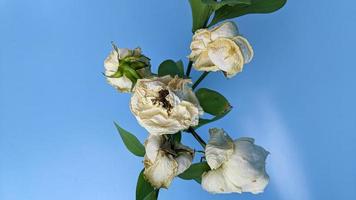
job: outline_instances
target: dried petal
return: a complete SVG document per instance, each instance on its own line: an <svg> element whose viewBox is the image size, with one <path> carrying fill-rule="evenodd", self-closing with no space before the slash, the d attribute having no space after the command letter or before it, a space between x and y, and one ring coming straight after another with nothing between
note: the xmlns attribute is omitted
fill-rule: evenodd
<svg viewBox="0 0 356 200"><path fill-rule="evenodd" d="M222 164L228 160L232 154L234 150L234 145L233 141L230 137L230 136L225 133L223 129L220 129L214 128L209 130L210 136L210 138L208 144L206 145L205 152L206 159L211 169L215 169L219 168Z"/></svg>
<svg viewBox="0 0 356 200"><path fill-rule="evenodd" d="M225 22L220 25L215 27L211 29L200 29L195 32L190 48L191 48L191 53L189 56L189 60L194 61L193 65L196 70L201 71L223 71L225 75L229 78L233 76L242 71L243 65L251 61L253 56L253 52L252 48L246 39L241 36L239 36L237 26L232 22Z"/></svg>
<svg viewBox="0 0 356 200"><path fill-rule="evenodd" d="M144 176L145 174L146 179L150 182L153 187L158 188L168 188L174 177L176 176L178 168L178 164L176 160L175 161L172 155L166 155L164 151L159 151L155 161L154 161L153 165L152 165L145 167Z"/></svg>
<svg viewBox="0 0 356 200"><path fill-rule="evenodd" d="M131 92L132 85L132 81L124 75L122 77L116 78L107 78L107 81L114 87L121 92Z"/></svg>
<svg viewBox="0 0 356 200"><path fill-rule="evenodd" d="M244 192L258 193L262 192L269 182L269 178L265 170L265 161L269 153L261 147L254 144L254 140L251 138L241 138L233 142L234 148L233 153L218 167L207 172L202 177L202 187L206 190L213 193L230 193L235 192L239 193ZM220 158L218 155L211 156L213 151L217 152L214 147L209 147L213 142L222 148L224 145L226 149L229 149L229 145L231 141L231 138L223 137L223 131L218 129L214 131L215 135L211 135L212 138L207 146L206 154L209 166L216 166L214 162ZM210 160L214 161L212 165ZM223 150L221 154L225 153Z"/></svg>
<svg viewBox="0 0 356 200"><path fill-rule="evenodd" d="M181 130L187 129L190 126L194 126L198 124L200 114L202 114L202 110L197 99L196 98L194 93L190 92L191 88L185 85L191 80L182 79L177 77L173 78L169 76L165 76L163 77L153 77L149 79L139 79L135 86L133 95L130 104L130 108L141 126L142 126L151 134L158 135L169 134L173 134ZM162 97L162 92L167 93Z"/></svg>
<svg viewBox="0 0 356 200"><path fill-rule="evenodd" d="M209 57L214 64L221 70L225 72L226 72L228 77L231 77L242 70L244 62L244 61L241 50L240 49L236 44L236 43L229 39L221 38L220 38L209 44L208 49L208 53Z"/></svg>

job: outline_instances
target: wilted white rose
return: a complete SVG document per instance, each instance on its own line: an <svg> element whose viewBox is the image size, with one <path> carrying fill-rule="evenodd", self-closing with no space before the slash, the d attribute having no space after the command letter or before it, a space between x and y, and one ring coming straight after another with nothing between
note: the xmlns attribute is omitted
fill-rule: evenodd
<svg viewBox="0 0 356 200"><path fill-rule="evenodd" d="M113 49L110 53L108 57L104 60L105 73L104 73L107 78L108 83L114 87L121 92L131 92L133 85L137 79L146 77L150 76L150 66L149 59L142 54L140 48L136 48L132 50L125 48L118 48L113 44Z"/></svg>
<svg viewBox="0 0 356 200"><path fill-rule="evenodd" d="M269 153L263 148L254 144L254 139L250 138L240 138L234 141L221 129L210 129L210 139L206 147L205 153L208 164L212 170L209 171L203 174L202 179L202 187L209 192L214 193L231 193L235 192L239 193L244 192L259 193L263 192L269 181L269 177L265 170L265 161Z"/></svg>
<svg viewBox="0 0 356 200"><path fill-rule="evenodd" d="M173 134L181 130L185 130L191 126L197 126L199 121L199 116L203 114L203 110L200 106L199 102L190 86L191 80L189 79L184 79L167 75L163 77L153 77L149 79L139 79L134 88L130 103L130 108L141 126L143 126L149 133L154 135Z"/></svg>
<svg viewBox="0 0 356 200"><path fill-rule="evenodd" d="M178 175L188 169L192 162L194 155L194 151L188 147L181 144L177 142L172 142L168 140L166 136L149 135L148 139L145 142L145 148L146 152L144 160L144 164L145 168L144 173L145 178L150 182L153 187L158 188L168 188L174 177Z"/></svg>
<svg viewBox="0 0 356 200"><path fill-rule="evenodd" d="M191 54L189 56L190 60L194 62L194 66L196 70L203 71L223 71L226 76L230 78L243 70L243 65L250 62L253 56L253 50L248 41L243 37L239 35L237 27L233 22L226 22L211 29L201 29L197 30L193 36L192 42L190 46L191 50Z"/></svg>

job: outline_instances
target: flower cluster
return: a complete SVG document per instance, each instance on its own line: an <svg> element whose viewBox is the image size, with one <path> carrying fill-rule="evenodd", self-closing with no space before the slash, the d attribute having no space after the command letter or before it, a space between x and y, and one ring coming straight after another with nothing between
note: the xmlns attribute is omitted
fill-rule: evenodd
<svg viewBox="0 0 356 200"><path fill-rule="evenodd" d="M201 71L223 71L226 76L230 78L242 71L244 64L248 63L252 60L253 54L252 48L247 40L243 37L239 35L237 27L234 23L230 22L226 22L210 30L208 29L201 29L197 30L193 36L193 40L190 47L192 51L188 58L195 62L194 65L195 69Z"/></svg>
<svg viewBox="0 0 356 200"><path fill-rule="evenodd" d="M203 90L193 91L191 79L179 73L179 66L175 63L157 74L151 73L150 68L150 59L143 55L140 48L132 49L120 49L113 44L114 48L104 62L105 68L105 75L109 83L120 92L131 93L130 109L140 125L147 130L148 136L143 146L143 152L137 152L133 147L131 151L136 155L144 156L143 161L144 165L143 176L155 192L161 188L168 188L174 178L178 176L187 179L193 179L198 181L206 191L213 193L233 193L250 192L255 194L262 192L268 183L269 178L265 170L265 161L269 152L259 146L255 145L253 139L244 137L234 140L222 129L214 128L210 129L210 138L207 144L195 131L198 127L221 117L227 113L231 107L225 98L217 92L209 90ZM189 56L192 65L196 70L208 72L222 71L225 76L230 78L242 71L244 64L250 62L253 56L253 50L248 41L238 33L237 26L232 22L225 22L215 27L207 29L199 29L194 33L191 44L191 52ZM192 165L196 151L192 148L181 144L180 138L183 131L193 134L198 140L204 149L204 155L198 163ZM202 166L198 177L189 173L191 165ZM201 118L204 112L215 115L214 119L207 120ZM120 134L130 134L120 128ZM130 144L123 138L126 145L130 150ZM142 144L136 144L136 149ZM161 73L166 70L170 72Z"/></svg>

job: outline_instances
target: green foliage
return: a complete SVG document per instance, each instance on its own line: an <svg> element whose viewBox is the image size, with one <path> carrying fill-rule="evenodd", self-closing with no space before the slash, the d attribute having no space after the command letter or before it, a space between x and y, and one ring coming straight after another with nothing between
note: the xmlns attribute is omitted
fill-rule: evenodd
<svg viewBox="0 0 356 200"><path fill-rule="evenodd" d="M210 170L210 168L207 162L200 162L202 163L197 163L193 164L185 171L178 176L181 178L187 180L196 180L199 184L201 181L201 177L203 173Z"/></svg>
<svg viewBox="0 0 356 200"><path fill-rule="evenodd" d="M144 173L143 175L144 170L142 170L139 175L136 188L136 200L156 200L158 196L158 190L155 190L148 181L144 178Z"/></svg>
<svg viewBox="0 0 356 200"><path fill-rule="evenodd" d="M131 133L121 128L118 124L114 122L115 125L125 145L130 152L137 156L142 157L145 155L145 149L144 147L138 139Z"/></svg>
<svg viewBox="0 0 356 200"><path fill-rule="evenodd" d="M227 109L226 112L219 115L212 117L214 118L208 119L200 118L199 120L199 124L193 128L196 129L204 125L218 120L222 118L226 115L231 111L231 107L228 111Z"/></svg>
<svg viewBox="0 0 356 200"><path fill-rule="evenodd" d="M210 26L215 24L221 21L238 17L244 15L254 13L269 13L274 12L278 10L284 6L287 1L288 0L251 0L250 4L243 4L239 3L234 5L232 4L227 4L222 6L215 11L215 13L214 17L209 25ZM221 2L225 2L227 1L223 1Z"/></svg>
<svg viewBox="0 0 356 200"><path fill-rule="evenodd" d="M211 6L214 10L217 10L223 6L227 5L230 6L234 6L239 4L244 5L249 5L251 4L251 0L223 0L219 2L218 2L214 0L202 0L202 2L206 4Z"/></svg>
<svg viewBox="0 0 356 200"><path fill-rule="evenodd" d="M217 116L221 115L231 109L231 105L230 104L224 96L217 92L216 91L205 88L201 88L195 92L200 104L204 111L210 114Z"/></svg>
<svg viewBox="0 0 356 200"><path fill-rule="evenodd" d="M184 75L184 69L182 61L174 62L176 61L170 60L164 60L159 66L158 72L158 76L161 76L170 75L173 77L176 75L180 76L178 77L183 77Z"/></svg>
<svg viewBox="0 0 356 200"><path fill-rule="evenodd" d="M198 29L203 28L206 26L207 22L208 21L213 10L211 6L206 4L201 1L203 0L189 0L191 8L192 13L193 23L192 31L193 33Z"/></svg>
<svg viewBox="0 0 356 200"><path fill-rule="evenodd" d="M176 63L178 70L179 74L178 75L179 77L183 77L184 75L184 65L182 60L177 61Z"/></svg>

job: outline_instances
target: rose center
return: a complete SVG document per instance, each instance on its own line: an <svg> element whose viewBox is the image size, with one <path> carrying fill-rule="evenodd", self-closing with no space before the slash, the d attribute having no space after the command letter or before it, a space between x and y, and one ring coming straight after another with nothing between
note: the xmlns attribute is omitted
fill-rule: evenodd
<svg viewBox="0 0 356 200"><path fill-rule="evenodd" d="M169 114L171 110L174 107L171 104L166 98L169 94L169 91L167 89L163 89L158 92L159 96L153 99L152 98L152 102L155 106L157 104L162 105L162 107L166 109L168 114Z"/></svg>

